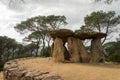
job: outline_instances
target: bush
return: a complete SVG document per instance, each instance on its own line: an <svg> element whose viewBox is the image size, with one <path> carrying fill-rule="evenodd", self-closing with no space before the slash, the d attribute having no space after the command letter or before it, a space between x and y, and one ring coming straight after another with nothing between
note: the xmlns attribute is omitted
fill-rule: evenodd
<svg viewBox="0 0 120 80"><path fill-rule="evenodd" d="M44 57L50 57L51 55L51 47L45 47L44 51L42 48L41 52L41 56Z"/></svg>
<svg viewBox="0 0 120 80"><path fill-rule="evenodd" d="M107 61L120 62L120 41L116 41L118 42L109 42L104 45L104 47L106 55L106 59Z"/></svg>
<svg viewBox="0 0 120 80"><path fill-rule="evenodd" d="M110 54L109 59L111 61L120 63L120 53L115 53L111 55Z"/></svg>
<svg viewBox="0 0 120 80"><path fill-rule="evenodd" d="M0 64L0 71L2 71L4 66L4 64Z"/></svg>

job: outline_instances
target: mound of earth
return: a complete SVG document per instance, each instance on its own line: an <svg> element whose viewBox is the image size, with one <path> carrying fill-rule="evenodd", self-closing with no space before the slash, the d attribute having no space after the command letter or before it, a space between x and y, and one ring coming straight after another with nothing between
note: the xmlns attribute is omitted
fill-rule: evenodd
<svg viewBox="0 0 120 80"><path fill-rule="evenodd" d="M29 58L31 59L27 59L18 61L19 66L21 66L29 70L43 70L52 72L56 73L61 76L64 80L120 80L120 65L118 64L102 64L104 63L100 64L91 64L75 63L61 63L55 62L51 59L53 58Z"/></svg>

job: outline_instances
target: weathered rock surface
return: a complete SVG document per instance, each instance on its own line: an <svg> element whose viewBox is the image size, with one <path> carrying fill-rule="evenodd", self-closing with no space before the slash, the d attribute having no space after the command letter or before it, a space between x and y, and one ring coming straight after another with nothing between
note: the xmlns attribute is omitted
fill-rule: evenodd
<svg viewBox="0 0 120 80"><path fill-rule="evenodd" d="M99 32L97 32L90 30L76 30L74 33L74 37L80 38L82 40L89 39L98 38L102 38L106 36L107 36L107 34Z"/></svg>
<svg viewBox="0 0 120 80"><path fill-rule="evenodd" d="M91 61L89 62L95 63L96 62L100 62L104 61L104 57L103 50L101 42L101 39L99 38L95 39L94 38L91 42Z"/></svg>
<svg viewBox="0 0 120 80"><path fill-rule="evenodd" d="M67 41L67 38L73 35L73 31L72 31L68 29L58 29L60 30L55 30L49 31L49 35L53 38L59 37L60 38L65 42Z"/></svg>
<svg viewBox="0 0 120 80"><path fill-rule="evenodd" d="M70 61L73 62L80 62L80 52L79 51L77 39L73 37L69 37L68 40L68 51L70 54Z"/></svg>
<svg viewBox="0 0 120 80"><path fill-rule="evenodd" d="M78 46L80 53L81 62L89 62L89 56L87 51L85 47L82 42L82 40L78 39L77 38Z"/></svg>
<svg viewBox="0 0 120 80"><path fill-rule="evenodd" d="M57 37L54 41L54 43L53 54L52 54L55 61L62 62L64 62L65 56L64 58L65 49L63 44L65 43L62 41L63 40Z"/></svg>
<svg viewBox="0 0 120 80"><path fill-rule="evenodd" d="M4 74L4 80L63 80L61 77L56 74L46 71L31 71L27 70L24 68L18 65L16 60L12 60L14 61L10 61L6 63L4 67L4 72L3 70Z"/></svg>

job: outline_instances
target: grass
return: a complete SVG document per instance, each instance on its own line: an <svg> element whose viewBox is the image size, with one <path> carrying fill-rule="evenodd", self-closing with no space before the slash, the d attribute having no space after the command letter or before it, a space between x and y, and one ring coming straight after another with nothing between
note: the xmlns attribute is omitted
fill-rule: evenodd
<svg viewBox="0 0 120 80"><path fill-rule="evenodd" d="M33 70L41 70L50 71L56 73L66 80L120 80L120 65L118 64L107 64L109 63L105 64L91 64L75 63L61 63L53 62L53 60L49 58L45 59L47 58L35 58L31 59L18 61L20 62L18 64L21 66L25 67L26 69Z"/></svg>

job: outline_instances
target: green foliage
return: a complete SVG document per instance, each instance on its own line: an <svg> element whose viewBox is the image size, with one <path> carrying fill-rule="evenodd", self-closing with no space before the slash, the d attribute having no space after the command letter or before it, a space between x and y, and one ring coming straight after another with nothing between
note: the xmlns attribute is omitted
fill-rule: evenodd
<svg viewBox="0 0 120 80"><path fill-rule="evenodd" d="M42 49L41 52L41 56L44 57L50 57L51 55L51 47L45 47L45 49ZM44 52L44 53L43 54L43 52Z"/></svg>
<svg viewBox="0 0 120 80"><path fill-rule="evenodd" d="M36 50L37 52L37 48L36 44L32 44L24 45L18 43L13 39L9 38L5 36L0 36L0 68L1 70L5 62L7 62L9 60L19 58L28 57L35 56Z"/></svg>
<svg viewBox="0 0 120 80"><path fill-rule="evenodd" d="M0 64L0 71L4 70L3 69L4 64Z"/></svg>
<svg viewBox="0 0 120 80"><path fill-rule="evenodd" d="M45 21L47 26L51 28L52 29L59 29L62 25L66 25L67 24L66 19L66 17L64 16L60 16L50 15L46 17L46 21Z"/></svg>
<svg viewBox="0 0 120 80"><path fill-rule="evenodd" d="M119 62L120 62L120 41L116 41L118 42L110 42L105 44L104 46L105 52L107 57L106 57L108 61Z"/></svg>
<svg viewBox="0 0 120 80"><path fill-rule="evenodd" d="M0 36L0 67L3 67L4 63L10 59L12 58L9 56L13 56L12 55L15 51L17 44L17 42L13 39L9 38L5 36Z"/></svg>
<svg viewBox="0 0 120 80"><path fill-rule="evenodd" d="M102 1L107 4L110 4L115 1L120 1L118 0L95 0L95 2L99 2Z"/></svg>
<svg viewBox="0 0 120 80"><path fill-rule="evenodd" d="M117 53L112 54L109 56L109 60L115 62L119 62L120 64L120 51Z"/></svg>
<svg viewBox="0 0 120 80"><path fill-rule="evenodd" d="M40 42L40 41L42 34L40 31L36 31L30 34L22 40L25 40L23 41L31 42L35 43Z"/></svg>
<svg viewBox="0 0 120 80"><path fill-rule="evenodd" d="M84 18L85 24L86 25L82 27L86 27L92 29L97 29L100 33L102 28L103 28L103 29L107 27L109 27L109 28L117 25L118 23L119 25L119 16L115 16L115 12L113 11L104 12L101 10L102 11L93 12L89 15L88 15Z"/></svg>
<svg viewBox="0 0 120 80"><path fill-rule="evenodd" d="M14 27L17 31L21 33L25 33L29 31L32 32L44 30L55 29L57 29L61 26L67 24L66 19L66 17L64 16L60 16L51 15L47 16L39 16L30 18L25 21L23 21L19 24L18 24Z"/></svg>
<svg viewBox="0 0 120 80"><path fill-rule="evenodd" d="M35 56L35 54L37 49L37 45L33 43L32 43L25 45L23 50L24 52L24 56L26 57L30 57Z"/></svg>

